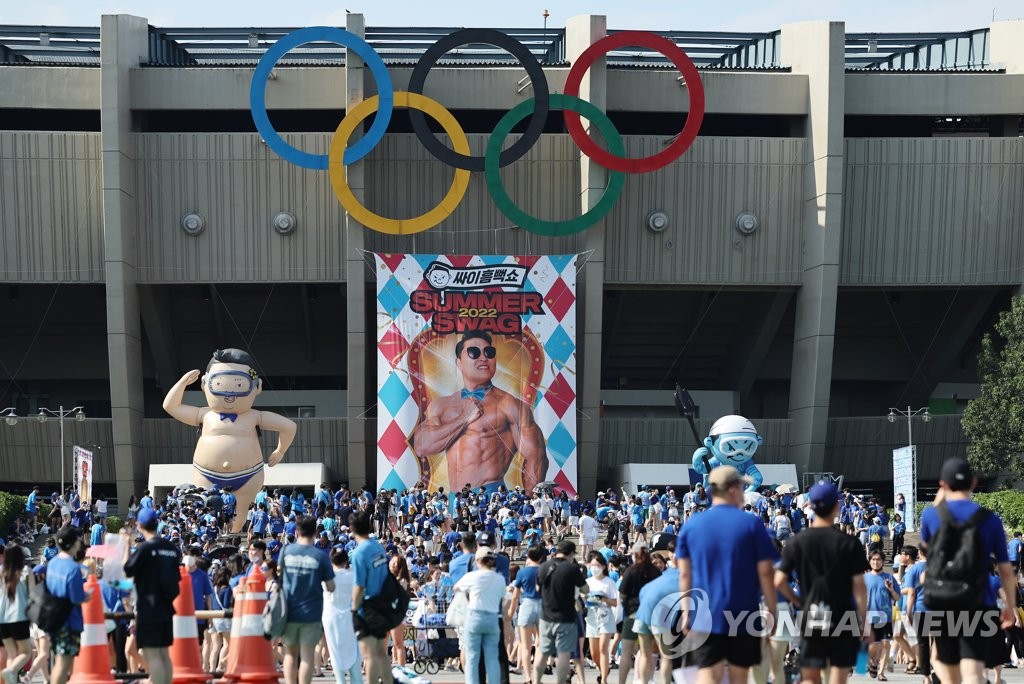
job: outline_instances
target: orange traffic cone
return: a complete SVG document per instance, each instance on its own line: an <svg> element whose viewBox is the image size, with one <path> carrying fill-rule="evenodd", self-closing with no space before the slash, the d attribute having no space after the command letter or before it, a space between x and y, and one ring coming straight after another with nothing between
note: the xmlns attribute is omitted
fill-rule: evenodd
<svg viewBox="0 0 1024 684"><path fill-rule="evenodd" d="M264 636L263 623L263 612L267 601L266 578L257 564L250 574L243 594L237 594L233 616L227 668L223 679L219 682L232 683L241 681L249 684L277 684L282 676L276 669L271 646Z"/></svg>
<svg viewBox="0 0 1024 684"><path fill-rule="evenodd" d="M180 572L179 593L173 604L175 614L173 618L173 640L169 653L173 668L173 684L202 684L210 678L203 670L198 643L198 627L195 615L191 578L185 567L181 565Z"/></svg>
<svg viewBox="0 0 1024 684"><path fill-rule="evenodd" d="M79 654L74 661L73 672L68 684L117 684L115 679L111 676L111 668L104 617L104 605L100 585L95 576L90 574L85 586L86 592L91 592L91 597L82 607L84 625L80 640L81 648Z"/></svg>

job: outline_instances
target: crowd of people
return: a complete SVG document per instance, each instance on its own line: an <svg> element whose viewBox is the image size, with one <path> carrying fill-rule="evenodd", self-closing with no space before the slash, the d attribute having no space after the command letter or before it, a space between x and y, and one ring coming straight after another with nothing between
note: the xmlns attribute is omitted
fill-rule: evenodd
<svg viewBox="0 0 1024 684"><path fill-rule="evenodd" d="M460 649L441 659L443 665L464 670L467 682L507 682L510 671L535 684L551 673L561 683L573 670L583 683L592 668L599 684L611 681L670 681L674 668L697 668L701 682L720 681L727 669L730 681L791 681L799 670L803 680L844 682L865 647L868 675L883 682L897 660L928 680L934 671L944 683L983 681L986 667L995 673L1024 653L1024 635L1017 612L1020 533L1007 544L998 516L981 514L969 497L975 482L966 461L953 460L944 467L938 498L921 520L921 545L904 545L906 504L898 500L892 513L877 500L821 483L800 492L784 487L754 495L737 470L723 466L686 492L650 487L634 493L601 491L594 500L545 491L500 488L489 494L466 487L456 492L352 490L323 484L312 494L263 488L248 512L235 511L232 492L181 487L159 502L148 491L128 503L125 525L115 540L105 537L106 502L81 502L73 491L53 497L51 519L40 521L36 487L2 554L5 591L0 591L2 682L42 680L64 684L80 646L86 573L99 574L106 611L135 613L135 617L107 620L112 670L148 673L151 682L171 682L168 652L180 564L189 572L196 609L230 610L255 567L261 568L268 592L280 588L288 606L288 625L272 647L287 682L305 682L329 669L338 682L391 682L393 666L408 666L425 644L409 635L425 631L425 617L445 615L454 602L464 604L456 631ZM926 597L939 595L926 574L928 551L947 555L956 540L985 562L984 583L960 588L979 600L925 607ZM28 595L38 581L72 606L61 628L46 633L27 620ZM418 626L381 624L367 606L387 592L391 580L417 602ZM198 621L203 664L209 672L224 671L230 641L231 617ZM951 636L921 618L943 610L987 616L998 626L990 635ZM760 615L761 631L736 630L738 614ZM114 542L124 549L118 559L86 549ZM40 531L46 540L38 560L27 549ZM242 534L230 534L234 514L246 516ZM658 606L672 596L682 596L668 612ZM950 528L972 532L951 542ZM978 566L954 554L956 564Z"/></svg>

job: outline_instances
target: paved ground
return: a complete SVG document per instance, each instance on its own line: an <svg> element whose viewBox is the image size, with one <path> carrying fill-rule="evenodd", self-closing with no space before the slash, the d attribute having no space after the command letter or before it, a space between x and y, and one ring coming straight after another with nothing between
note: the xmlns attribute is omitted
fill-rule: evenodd
<svg viewBox="0 0 1024 684"><path fill-rule="evenodd" d="M422 675L434 684L460 684L466 681L464 675L459 672L441 672L435 675ZM898 667L895 673L888 673L888 681L893 684L923 684L923 678L919 676L902 674L903 667ZM1024 669L1004 669L1002 673L1002 679L1009 684L1024 684ZM585 673L586 677L586 684L597 684L597 670L587 669ZM849 681L855 684L859 682L865 684L873 681L869 677L853 675ZM518 675L511 675L510 684L523 684L525 678ZM333 675L322 678L315 678L314 682L334 682ZM612 684L617 684L617 671L613 670L610 677ZM553 675L542 680L548 684L554 684ZM631 672L627 684L632 684L632 674ZM581 684L578 679L574 679L573 684Z"/></svg>

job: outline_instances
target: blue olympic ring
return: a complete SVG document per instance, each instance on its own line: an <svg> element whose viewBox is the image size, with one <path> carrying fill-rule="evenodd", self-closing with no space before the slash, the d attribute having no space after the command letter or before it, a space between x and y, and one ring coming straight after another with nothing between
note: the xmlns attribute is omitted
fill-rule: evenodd
<svg viewBox="0 0 1024 684"><path fill-rule="evenodd" d="M253 75L250 91L250 107L256 128L270 148L283 159L304 168L326 170L330 167L328 155L317 155L300 150L286 142L273 127L267 114L265 92L266 84L277 61L293 48L309 42L329 42L341 45L353 52L363 60L376 81L379 100L379 106L371 126L364 136L344 152L344 164L349 165L365 157L384 137L392 115L394 103L394 88L388 71L381 57L366 41L352 33L339 28L322 26L299 29L284 36L271 46L260 60Z"/></svg>

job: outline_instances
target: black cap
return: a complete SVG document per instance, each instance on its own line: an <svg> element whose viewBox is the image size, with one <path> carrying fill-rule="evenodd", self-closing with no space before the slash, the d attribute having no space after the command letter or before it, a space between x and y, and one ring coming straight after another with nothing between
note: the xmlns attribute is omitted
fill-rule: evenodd
<svg viewBox="0 0 1024 684"><path fill-rule="evenodd" d="M654 535L652 539L651 552L667 551L674 553L676 546L677 536L672 534L662 532Z"/></svg>
<svg viewBox="0 0 1024 684"><path fill-rule="evenodd" d="M487 531L483 531L476 533L476 541L479 546L485 546L493 548L496 547L496 541L494 535Z"/></svg>
<svg viewBox="0 0 1024 684"><path fill-rule="evenodd" d="M940 475L940 479L953 491L963 491L968 490L972 487L974 479L974 474L967 460L958 457L949 459L943 464Z"/></svg>

